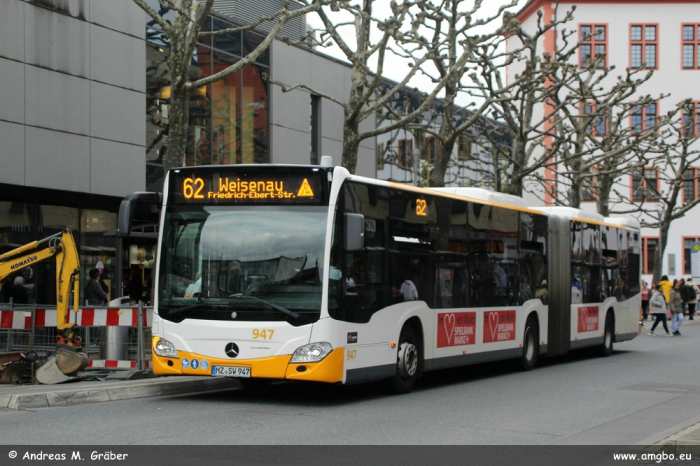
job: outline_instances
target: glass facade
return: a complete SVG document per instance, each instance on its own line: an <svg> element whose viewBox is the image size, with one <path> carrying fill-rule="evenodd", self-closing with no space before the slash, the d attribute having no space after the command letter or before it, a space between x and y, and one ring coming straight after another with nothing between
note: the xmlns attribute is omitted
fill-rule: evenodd
<svg viewBox="0 0 700 466"><path fill-rule="evenodd" d="M263 79L263 73L269 73L270 54L268 49L260 55L254 65L247 66L238 72L195 90L190 97L190 106L188 140L184 162L184 166L253 163L266 163L270 161L269 148L269 86ZM159 191L164 177L162 157L168 142L170 91L170 73L167 64L170 47L169 40L156 25L148 24L147 29L147 152L146 156L147 176L147 189ZM194 81L221 72L250 52L262 41L263 37L253 32L236 32L201 38L194 52L190 68L190 80ZM236 26L219 18L209 17L205 23L202 31L216 31L231 28Z"/></svg>

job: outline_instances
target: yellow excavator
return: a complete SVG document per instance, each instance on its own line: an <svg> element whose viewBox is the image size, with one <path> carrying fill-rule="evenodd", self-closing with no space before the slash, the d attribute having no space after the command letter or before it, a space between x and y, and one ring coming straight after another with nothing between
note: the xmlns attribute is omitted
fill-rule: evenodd
<svg viewBox="0 0 700 466"><path fill-rule="evenodd" d="M88 362L87 355L82 351L80 338L76 334L76 322L70 322L70 295L73 291L73 311L77 314L79 307L79 256L71 230L66 229L61 232L41 240L30 243L0 255L0 291L5 278L25 268L54 257L56 261L57 327L57 350L36 370L36 380L43 384L54 384L72 379L72 375L85 368ZM48 247L37 250L42 244L48 242Z"/></svg>

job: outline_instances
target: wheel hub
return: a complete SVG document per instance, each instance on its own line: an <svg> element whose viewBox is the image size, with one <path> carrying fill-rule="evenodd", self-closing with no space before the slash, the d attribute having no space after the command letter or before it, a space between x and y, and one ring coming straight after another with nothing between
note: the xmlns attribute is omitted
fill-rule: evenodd
<svg viewBox="0 0 700 466"><path fill-rule="evenodd" d="M418 365L418 356L416 346L409 342L404 342L399 346L398 359L398 366L401 376L405 378L407 377L411 377L416 374Z"/></svg>

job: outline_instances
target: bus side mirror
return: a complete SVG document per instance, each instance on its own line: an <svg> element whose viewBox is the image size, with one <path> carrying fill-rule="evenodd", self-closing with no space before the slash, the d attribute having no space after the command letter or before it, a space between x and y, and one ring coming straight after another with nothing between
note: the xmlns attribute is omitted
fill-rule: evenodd
<svg viewBox="0 0 700 466"><path fill-rule="evenodd" d="M364 217L362 214L346 213L344 214L345 234L344 247L345 251L349 252L362 251L364 248Z"/></svg>

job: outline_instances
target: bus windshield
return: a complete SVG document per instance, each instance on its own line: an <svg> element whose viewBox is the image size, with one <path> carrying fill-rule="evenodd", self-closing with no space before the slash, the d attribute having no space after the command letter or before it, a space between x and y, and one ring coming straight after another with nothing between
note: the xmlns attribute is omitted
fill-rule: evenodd
<svg viewBox="0 0 700 466"><path fill-rule="evenodd" d="M159 314L165 319L179 322L184 319L265 321L286 320L295 326L316 321L320 314L323 272L322 268L327 219L327 207L301 206L169 206L163 224L163 236L159 277Z"/></svg>

